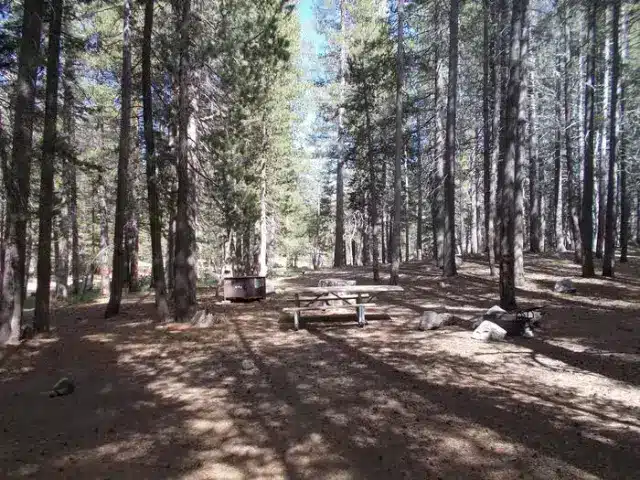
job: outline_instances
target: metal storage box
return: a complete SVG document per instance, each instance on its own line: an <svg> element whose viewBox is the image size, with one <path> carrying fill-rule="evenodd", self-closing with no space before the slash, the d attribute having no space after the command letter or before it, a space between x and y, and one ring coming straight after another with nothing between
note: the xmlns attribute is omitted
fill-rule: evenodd
<svg viewBox="0 0 640 480"><path fill-rule="evenodd" d="M224 296L225 300L258 300L266 298L266 277L262 276L247 276L245 277L228 277L224 279Z"/></svg>

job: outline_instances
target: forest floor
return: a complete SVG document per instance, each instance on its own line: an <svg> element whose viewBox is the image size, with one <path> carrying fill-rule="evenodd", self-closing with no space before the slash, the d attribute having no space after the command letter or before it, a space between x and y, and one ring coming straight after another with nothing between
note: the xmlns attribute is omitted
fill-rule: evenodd
<svg viewBox="0 0 640 480"><path fill-rule="evenodd" d="M545 306L544 328L533 338L486 344L472 339L470 331L454 326L430 332L416 331L419 313L432 308L471 318L497 302L497 280L489 277L485 262L465 260L458 277L444 280L432 265L412 263L403 266L401 280L406 292L378 299L388 315L371 319L368 326L360 330L353 317L332 321L303 323L303 330L294 333L291 319L280 315L285 302L281 294L259 303L218 306L210 290L200 292L201 306L225 317L221 323L210 329L173 330L153 324L153 295L128 296L119 317L105 322L101 301L56 309L53 333L0 352L0 478L205 479L275 478L342 479L450 478L471 479L638 478L640 443L640 258L636 251L627 265L618 265L615 280L579 278L580 269L567 258L526 256L528 283L519 293L520 306ZM315 272L280 280L280 285L316 284L320 278L342 276L370 284L370 271L361 268ZM78 387L72 395L49 399L45 392L64 375L72 375ZM553 283L564 276L574 278L578 292L573 297L553 293Z"/></svg>

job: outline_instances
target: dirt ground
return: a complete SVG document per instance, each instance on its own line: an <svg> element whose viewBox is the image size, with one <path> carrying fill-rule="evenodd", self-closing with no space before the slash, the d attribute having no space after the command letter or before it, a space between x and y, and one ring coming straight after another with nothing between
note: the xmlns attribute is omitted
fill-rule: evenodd
<svg viewBox="0 0 640 480"><path fill-rule="evenodd" d="M386 315L370 319L369 326L359 329L353 317L303 323L303 330L294 333L291 319L280 315L285 302L281 294L259 303L218 306L210 291L201 292L201 304L225 319L213 328L178 331L153 324L151 294L128 298L119 318L103 320L104 304L96 303L56 309L52 334L0 353L0 478L147 479L265 479L269 478L342 479L469 479L640 478L640 258L635 253L629 265L618 266L616 280L579 279L580 269L565 258L527 256L528 284L518 293L521 307L545 305L544 328L533 338L486 344L472 339L468 330L455 326L431 332L416 331L417 317L425 310L447 311L469 319L497 303L497 284L483 263L466 260L458 277L444 280L432 265L413 263L403 266L401 280L405 293L378 298ZM314 272L281 281L280 285L316 284L320 278L340 276L370 283L367 269ZM78 386L74 395L50 399L45 393L60 377L71 374ZM578 292L574 297L552 293L555 279L574 276Z"/></svg>

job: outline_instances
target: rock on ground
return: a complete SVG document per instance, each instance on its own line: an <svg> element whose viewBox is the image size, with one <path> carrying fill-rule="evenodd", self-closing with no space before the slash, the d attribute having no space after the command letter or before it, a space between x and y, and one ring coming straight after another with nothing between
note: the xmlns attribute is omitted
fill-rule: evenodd
<svg viewBox="0 0 640 480"><path fill-rule="evenodd" d="M559 280L555 283L554 288L554 292L559 293L566 293L573 294L577 291L572 280L567 278Z"/></svg>
<svg viewBox="0 0 640 480"><path fill-rule="evenodd" d="M485 320L476 328L472 334L472 338L487 342L490 341L498 341L503 340L506 335L507 331L498 325L490 321Z"/></svg>
<svg viewBox="0 0 640 480"><path fill-rule="evenodd" d="M451 320L452 316L450 314L440 313L432 311L425 311L421 316L419 322L418 329L422 331L429 330L433 330L437 329L442 326L447 324Z"/></svg>
<svg viewBox="0 0 640 480"><path fill-rule="evenodd" d="M507 312L499 306L497 305L495 305L486 311L485 315L492 315L503 314Z"/></svg>
<svg viewBox="0 0 640 480"><path fill-rule="evenodd" d="M195 313L190 323L195 327L200 328L209 328L217 324L222 322L223 318L219 315L215 315L211 313L207 313L206 310L201 310Z"/></svg>

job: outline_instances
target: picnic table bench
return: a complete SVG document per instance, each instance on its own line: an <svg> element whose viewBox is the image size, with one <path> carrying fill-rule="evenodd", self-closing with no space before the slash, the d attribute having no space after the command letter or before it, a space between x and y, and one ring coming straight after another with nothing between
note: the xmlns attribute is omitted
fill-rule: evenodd
<svg viewBox="0 0 640 480"><path fill-rule="evenodd" d="M399 286L387 285L344 285L342 286L302 287L287 288L284 292L294 296L288 300L294 302L296 306L284 308L283 312L293 314L294 324L294 330L299 330L301 312L317 311L322 312L340 310L347 308L355 308L359 327L367 325L365 313L365 309L378 307L374 301L377 296L382 293L402 292L403 288Z"/></svg>

